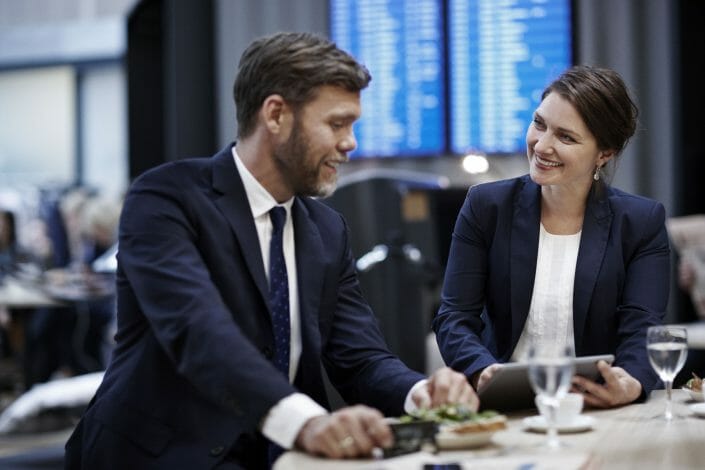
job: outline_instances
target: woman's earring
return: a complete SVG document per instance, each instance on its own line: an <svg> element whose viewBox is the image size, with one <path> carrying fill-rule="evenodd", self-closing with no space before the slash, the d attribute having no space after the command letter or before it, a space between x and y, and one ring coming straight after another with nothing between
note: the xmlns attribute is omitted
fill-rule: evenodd
<svg viewBox="0 0 705 470"><path fill-rule="evenodd" d="M594 173L593 177L594 181L599 181L601 175L600 174L601 167L599 166L597 166Z"/></svg>

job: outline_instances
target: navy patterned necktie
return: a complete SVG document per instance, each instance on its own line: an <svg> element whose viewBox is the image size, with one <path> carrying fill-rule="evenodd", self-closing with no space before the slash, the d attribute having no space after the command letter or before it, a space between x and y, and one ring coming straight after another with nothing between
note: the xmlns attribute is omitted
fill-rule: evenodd
<svg viewBox="0 0 705 470"><path fill-rule="evenodd" d="M269 271L270 289L270 300L275 347L274 364L289 379L290 330L290 314L288 280L287 272L283 250L283 229L287 218L286 208L277 205L269 211L273 228L270 246L270 267Z"/></svg>

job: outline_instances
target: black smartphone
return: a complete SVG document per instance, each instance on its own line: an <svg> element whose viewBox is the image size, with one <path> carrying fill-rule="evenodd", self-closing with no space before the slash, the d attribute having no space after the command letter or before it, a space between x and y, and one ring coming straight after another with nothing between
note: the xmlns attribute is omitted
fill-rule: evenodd
<svg viewBox="0 0 705 470"><path fill-rule="evenodd" d="M442 464L424 464L423 470L461 470L461 465L457 463L446 463Z"/></svg>

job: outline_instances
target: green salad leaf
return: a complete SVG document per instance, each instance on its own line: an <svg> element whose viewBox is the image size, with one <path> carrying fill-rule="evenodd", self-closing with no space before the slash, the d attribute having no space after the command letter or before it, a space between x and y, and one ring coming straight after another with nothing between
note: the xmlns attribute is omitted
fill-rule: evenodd
<svg viewBox="0 0 705 470"><path fill-rule="evenodd" d="M497 411L487 410L480 412L476 412L464 405L442 405L435 408L422 408L399 418L401 422L410 422L422 420L435 422L439 424L448 424L471 421L476 421L491 418L498 415Z"/></svg>

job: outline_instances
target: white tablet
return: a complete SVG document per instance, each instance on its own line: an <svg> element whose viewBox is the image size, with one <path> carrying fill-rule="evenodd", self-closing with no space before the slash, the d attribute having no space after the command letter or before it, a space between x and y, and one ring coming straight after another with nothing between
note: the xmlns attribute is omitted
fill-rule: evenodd
<svg viewBox="0 0 705 470"><path fill-rule="evenodd" d="M480 400L480 409L490 409L502 412L513 410L535 408L534 399L535 394L530 384L528 374L528 364L524 362L504 363L494 374L489 382L485 383L478 393ZM600 375L596 365L599 360L603 360L610 364L614 361L614 356L610 354L603 355L587 356L575 358L575 375L580 375L593 380L599 379Z"/></svg>

